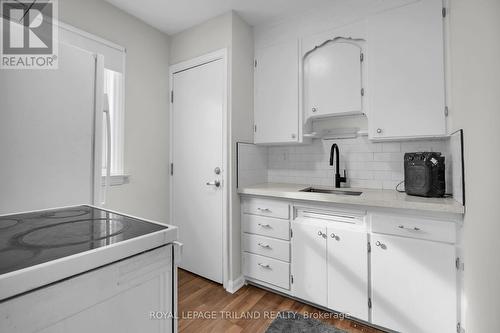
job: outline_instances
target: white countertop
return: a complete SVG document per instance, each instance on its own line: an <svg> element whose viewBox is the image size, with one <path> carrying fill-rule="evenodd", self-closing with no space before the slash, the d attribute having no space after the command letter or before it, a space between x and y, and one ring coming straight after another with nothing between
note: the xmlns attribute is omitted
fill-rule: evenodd
<svg viewBox="0 0 500 333"><path fill-rule="evenodd" d="M435 212L458 214L463 214L465 210L464 206L452 198L429 198L412 196L392 190L363 189L349 188L343 188L340 190L364 192L358 196L304 192L300 192L301 189L311 187L311 185L295 184L269 183L265 183L246 187L238 189L240 194L282 198L327 203L331 203L378 207L386 208L407 209ZM313 186L317 188L329 189L327 187L319 186Z"/></svg>

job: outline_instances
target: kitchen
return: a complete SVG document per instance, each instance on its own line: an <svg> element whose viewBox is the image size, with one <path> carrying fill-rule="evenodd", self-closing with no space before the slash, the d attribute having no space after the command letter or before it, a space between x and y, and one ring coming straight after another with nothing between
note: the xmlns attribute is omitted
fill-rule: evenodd
<svg viewBox="0 0 500 333"><path fill-rule="evenodd" d="M493 175L499 141L494 129L499 122L495 79L498 72L498 4L493 0L295 1L190 1L60 0L20 4L2 0L3 33L2 56L14 57L28 52L9 52L8 42L28 31L45 43L48 30L36 30L40 17L22 14L34 9L50 17L56 68L12 68L14 63L3 63L0 72L0 148L2 159L0 174L0 332L160 331L179 332L212 331L284 332L321 330L331 332L477 332L497 330L499 264L491 260L498 251L496 213L498 178Z"/></svg>

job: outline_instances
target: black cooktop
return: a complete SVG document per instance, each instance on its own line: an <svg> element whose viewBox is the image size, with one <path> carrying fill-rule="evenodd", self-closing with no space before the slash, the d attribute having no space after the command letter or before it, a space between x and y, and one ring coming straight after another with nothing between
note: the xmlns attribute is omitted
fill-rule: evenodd
<svg viewBox="0 0 500 333"><path fill-rule="evenodd" d="M79 253L98 248L168 228L167 226L152 223L87 206L74 207L4 216L0 216L0 274L3 274Z"/></svg>

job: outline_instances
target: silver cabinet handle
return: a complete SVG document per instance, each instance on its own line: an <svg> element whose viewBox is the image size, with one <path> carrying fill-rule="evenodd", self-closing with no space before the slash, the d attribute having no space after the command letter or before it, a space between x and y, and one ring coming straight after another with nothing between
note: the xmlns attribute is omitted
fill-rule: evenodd
<svg viewBox="0 0 500 333"><path fill-rule="evenodd" d="M266 228L270 228L271 226L268 224L264 224L258 223L258 226Z"/></svg>
<svg viewBox="0 0 500 333"><path fill-rule="evenodd" d="M383 133L382 132L382 129L381 128L377 128L376 132L379 134Z"/></svg>
<svg viewBox="0 0 500 333"><path fill-rule="evenodd" d="M331 238L336 239L337 239L337 235L333 233L331 234Z"/></svg>
<svg viewBox="0 0 500 333"><path fill-rule="evenodd" d="M317 108L316 107L312 107L312 109L311 109L313 113L317 112Z"/></svg>
<svg viewBox="0 0 500 333"><path fill-rule="evenodd" d="M271 249L271 246L267 244L264 244L259 242L258 245L263 248L266 248Z"/></svg>
<svg viewBox="0 0 500 333"><path fill-rule="evenodd" d="M267 208L259 208L258 206L257 210L263 212L271 212L271 210Z"/></svg>
<svg viewBox="0 0 500 333"><path fill-rule="evenodd" d="M406 227L403 225L399 225L398 228L410 231L421 231L421 229L417 227L413 227L413 228Z"/></svg>
<svg viewBox="0 0 500 333"><path fill-rule="evenodd" d="M207 186L211 186L220 187L221 183L219 180L216 180L212 182L207 182L206 184Z"/></svg>
<svg viewBox="0 0 500 333"><path fill-rule="evenodd" d="M324 238L327 238L327 235L321 231L318 231L318 236L320 236Z"/></svg>
<svg viewBox="0 0 500 333"><path fill-rule="evenodd" d="M388 247L383 243L382 243L379 241L378 240L375 244L376 246L382 248L380 249L385 249Z"/></svg>
<svg viewBox="0 0 500 333"><path fill-rule="evenodd" d="M269 264L266 264L258 263L258 265L264 268L269 269L271 268Z"/></svg>

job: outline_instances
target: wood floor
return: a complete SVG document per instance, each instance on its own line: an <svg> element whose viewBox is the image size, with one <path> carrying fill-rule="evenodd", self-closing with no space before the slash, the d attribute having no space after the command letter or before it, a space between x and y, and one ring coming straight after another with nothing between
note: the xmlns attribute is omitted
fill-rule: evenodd
<svg viewBox="0 0 500 333"><path fill-rule="evenodd" d="M234 294L227 293L220 285L180 269L178 277L179 287L178 291L179 305L179 333L198 332L226 332L235 333L239 332L250 333L257 333L264 332L272 320L271 316L279 311L289 310L301 313L328 316L328 313L313 307L250 285L243 287ZM317 319L348 332L356 333L363 332L374 333L383 332L347 319L329 318Z"/></svg>

